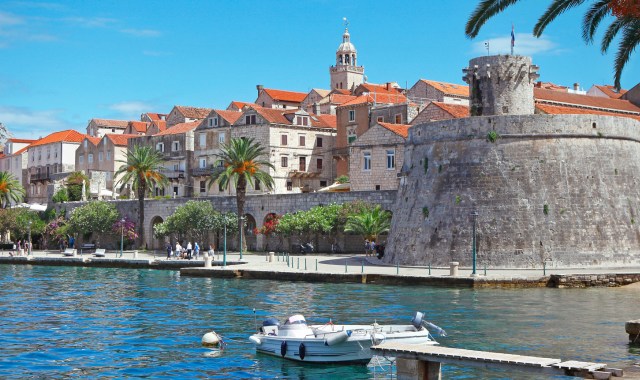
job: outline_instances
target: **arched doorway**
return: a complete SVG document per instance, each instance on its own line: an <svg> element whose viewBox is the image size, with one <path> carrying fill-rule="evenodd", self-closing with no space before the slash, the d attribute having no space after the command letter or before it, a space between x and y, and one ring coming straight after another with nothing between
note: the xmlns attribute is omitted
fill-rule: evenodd
<svg viewBox="0 0 640 380"><path fill-rule="evenodd" d="M257 251L257 240L256 235L254 232L257 226L255 218L250 214L245 214L244 217L245 220L244 225L244 234L246 241L247 250L252 251Z"/></svg>
<svg viewBox="0 0 640 380"><path fill-rule="evenodd" d="M278 215L273 212L266 214L261 227L263 238L263 246L265 250L270 251L281 251L283 242L281 241L281 237L275 236L274 229L277 225Z"/></svg>
<svg viewBox="0 0 640 380"><path fill-rule="evenodd" d="M163 223L163 218L159 216L156 216L151 219L150 228L151 226L148 236L146 240L151 242L150 249L159 250L163 250L166 242L166 238L156 238L154 234L154 226L158 224Z"/></svg>

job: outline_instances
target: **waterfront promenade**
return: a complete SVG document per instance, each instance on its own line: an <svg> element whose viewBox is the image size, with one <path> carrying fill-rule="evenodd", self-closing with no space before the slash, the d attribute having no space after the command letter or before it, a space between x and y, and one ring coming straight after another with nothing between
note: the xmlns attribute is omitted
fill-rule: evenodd
<svg viewBox="0 0 640 380"><path fill-rule="evenodd" d="M31 256L9 256L8 252L0 252L0 264L15 263L41 265L57 265L138 268L172 269L180 270L182 275L205 277L235 277L320 282L348 282L377 283L406 285L413 284L474 287L584 287L570 285L577 282L581 285L587 282L586 286L616 286L640 282L640 266L572 268L558 268L551 265L546 268L519 268L507 269L485 268L482 264L477 267L477 276L471 276L473 269L466 267L458 268L457 275L453 275L450 267L397 266L384 264L375 257L366 257L362 254L325 254L289 255L288 260L284 254L276 253L270 262L268 253L244 253L241 261L239 252L227 252L227 267L222 267L224 254L216 252L211 267L206 268L203 256L195 260L166 259L164 252L125 251L121 257L119 251L107 251L105 257L96 257L92 254L78 254L72 257L65 256L57 251L34 251ZM561 286L568 278L569 285ZM556 285L549 285L550 281Z"/></svg>

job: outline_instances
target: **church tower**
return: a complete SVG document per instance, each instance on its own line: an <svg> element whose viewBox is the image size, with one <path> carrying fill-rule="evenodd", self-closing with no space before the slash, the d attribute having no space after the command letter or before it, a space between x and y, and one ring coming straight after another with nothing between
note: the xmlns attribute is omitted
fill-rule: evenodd
<svg viewBox="0 0 640 380"><path fill-rule="evenodd" d="M357 52L354 45L350 41L350 35L348 31L348 23L345 18L345 29L342 42L339 46L336 52L336 64L330 68L331 89L343 89L352 90L356 87L364 82L364 66L357 66Z"/></svg>

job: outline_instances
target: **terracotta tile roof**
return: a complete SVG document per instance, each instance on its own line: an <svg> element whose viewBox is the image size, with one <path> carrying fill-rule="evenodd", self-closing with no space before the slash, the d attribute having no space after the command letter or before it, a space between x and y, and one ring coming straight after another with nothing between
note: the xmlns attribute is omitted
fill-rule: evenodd
<svg viewBox="0 0 640 380"><path fill-rule="evenodd" d="M336 115L322 114L318 115L312 115L310 116L314 116L321 122L316 125L312 122L313 127L320 127L336 129L337 127L337 120Z"/></svg>
<svg viewBox="0 0 640 380"><path fill-rule="evenodd" d="M21 154L25 152L31 145L27 145L29 146L26 146L22 148L16 152L13 153L13 156Z"/></svg>
<svg viewBox="0 0 640 380"><path fill-rule="evenodd" d="M238 110L242 110L245 106L258 106L257 104L253 103L237 101L232 101L228 107L226 108L228 109L234 107L238 109Z"/></svg>
<svg viewBox="0 0 640 380"><path fill-rule="evenodd" d="M536 104L536 109L540 111L545 114L590 114L611 116L632 118L640 121L640 115L622 114L613 112L597 111L599 110L580 108L559 106L555 105L545 104Z"/></svg>
<svg viewBox="0 0 640 380"><path fill-rule="evenodd" d="M271 123L286 124L290 124L289 120L284 116L284 110L280 109L266 108L255 106L256 107L249 107L254 110L268 122Z"/></svg>
<svg viewBox="0 0 640 380"><path fill-rule="evenodd" d="M595 85L593 86L597 88L601 91L606 95L612 98L616 99L623 95L628 91L621 88L618 92L615 87L611 85Z"/></svg>
<svg viewBox="0 0 640 380"><path fill-rule="evenodd" d="M154 120L153 122L152 120L152 125L155 125L158 129L161 132L166 130L166 121L164 120Z"/></svg>
<svg viewBox="0 0 640 380"><path fill-rule="evenodd" d="M352 95L351 91L347 89L334 89L330 92L333 94L334 93L346 95Z"/></svg>
<svg viewBox="0 0 640 380"><path fill-rule="evenodd" d="M350 95L337 94L333 94L329 96L329 99L332 104L336 104L340 105L350 101L356 99L356 96Z"/></svg>
<svg viewBox="0 0 640 380"><path fill-rule="evenodd" d="M133 134L107 134L102 138L108 138L114 145L119 146L127 146L128 144L128 140L132 138L140 137L140 136Z"/></svg>
<svg viewBox="0 0 640 380"><path fill-rule="evenodd" d="M148 115L149 119L152 120L162 120L166 119L166 114L155 113L151 113L149 112L145 114Z"/></svg>
<svg viewBox="0 0 640 380"><path fill-rule="evenodd" d="M331 91L330 90L315 88L313 88L310 92L310 93L313 91L317 92L320 96L325 97L330 94Z"/></svg>
<svg viewBox="0 0 640 380"><path fill-rule="evenodd" d="M370 93L368 94L359 96L351 100L341 104L340 106L345 106L357 104L368 103L400 104L408 102L405 96L398 93L394 94L386 93Z"/></svg>
<svg viewBox="0 0 640 380"><path fill-rule="evenodd" d="M88 135L87 134L86 139L90 142L95 146L97 146L101 139L101 138Z"/></svg>
<svg viewBox="0 0 640 380"><path fill-rule="evenodd" d="M469 97L469 87L466 85L453 84L444 82L433 81L431 80L421 79L421 81L433 87L438 90L447 95L451 95L465 97Z"/></svg>
<svg viewBox="0 0 640 380"><path fill-rule="evenodd" d="M273 99L278 100L289 102L294 102L298 103L302 102L307 95L307 93L288 91L283 90L271 89L264 88L263 91Z"/></svg>
<svg viewBox="0 0 640 380"><path fill-rule="evenodd" d="M205 119L212 109L208 108L202 108L187 106L180 106L176 105L174 108L178 110L183 116L187 118L198 119Z"/></svg>
<svg viewBox="0 0 640 380"><path fill-rule="evenodd" d="M534 86L538 88L542 88L552 90L560 91L564 92L568 92L568 87L554 84L555 83L538 81L539 82L536 82Z"/></svg>
<svg viewBox="0 0 640 380"><path fill-rule="evenodd" d="M240 111L222 110L214 110L212 111L216 113L226 121L231 124L235 123L242 115L244 113Z"/></svg>
<svg viewBox="0 0 640 380"><path fill-rule="evenodd" d="M22 139L14 138L10 138L6 140L8 141L6 142L23 143L32 143L38 140L28 139Z"/></svg>
<svg viewBox="0 0 640 380"><path fill-rule="evenodd" d="M94 118L90 120L90 124L92 121L96 126L111 127L126 128L128 124L129 121L124 120L120 120L102 119Z"/></svg>
<svg viewBox="0 0 640 380"><path fill-rule="evenodd" d="M50 143L63 142L80 143L87 135L81 133L74 130L65 130L63 131L55 132L48 135L36 141L29 146L29 148L36 146L44 145Z"/></svg>
<svg viewBox="0 0 640 380"><path fill-rule="evenodd" d="M440 108L455 118L463 118L470 117L469 106L464 105L452 104L441 102L431 102L431 104Z"/></svg>
<svg viewBox="0 0 640 380"><path fill-rule="evenodd" d="M194 130L200 123L200 121L192 121L194 122L180 123L175 125L161 132L154 135L154 136L169 135L185 133L189 131Z"/></svg>
<svg viewBox="0 0 640 380"><path fill-rule="evenodd" d="M133 130L134 130L141 133L145 133L150 123L138 121L130 121L127 126L131 126Z"/></svg>
<svg viewBox="0 0 640 380"><path fill-rule="evenodd" d="M376 123L396 134L406 139L408 136L408 130L411 126L412 125L399 124L395 124L380 122Z"/></svg>
<svg viewBox="0 0 640 380"><path fill-rule="evenodd" d="M373 93L394 94L401 93L402 89L391 86L390 82L388 87L387 84L383 85L376 84L370 83L363 83L357 87L356 91L359 93L368 92Z"/></svg>
<svg viewBox="0 0 640 380"><path fill-rule="evenodd" d="M538 88L534 88L534 97L537 103L546 102L569 107L571 106L595 108L604 111L623 111L640 113L640 107L634 105L630 102L626 100L617 99L568 93Z"/></svg>

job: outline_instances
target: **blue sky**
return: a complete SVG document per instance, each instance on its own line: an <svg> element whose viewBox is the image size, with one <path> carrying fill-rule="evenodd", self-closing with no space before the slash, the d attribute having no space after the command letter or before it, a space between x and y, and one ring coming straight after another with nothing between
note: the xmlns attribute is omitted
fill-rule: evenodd
<svg viewBox="0 0 640 380"><path fill-rule="evenodd" d="M72 128L84 132L90 118L138 119L141 112L168 113L174 104L224 109L232 100L255 101L257 83L266 87L305 92L314 87L328 88L328 67L333 64L343 30L343 17L347 17L352 40L369 81L375 83L390 81L411 85L421 78L461 83L461 70L470 58L487 53L483 44L488 40L491 54L508 53L512 22L516 32L515 54L531 55L540 68L541 80L569 86L578 81L586 90L593 84L611 84L615 47L605 56L599 52L598 45L585 45L581 38L580 22L584 8L569 11L551 24L542 39L532 38L531 31L538 16L544 11L547 1L525 0L489 21L475 40L468 40L464 34L464 23L477 4L477 0L367 1L308 0L304 1L112 1L57 1L45 2L0 0L0 119L15 137L36 138L57 130ZM623 88L632 88L640 78L640 53L635 53L623 74Z"/></svg>

